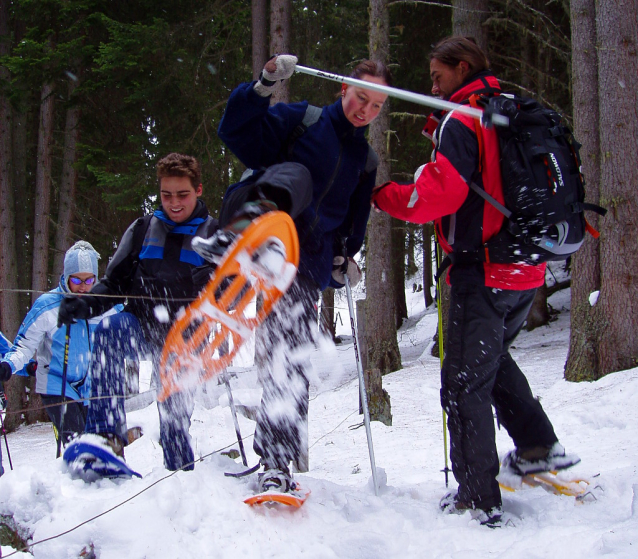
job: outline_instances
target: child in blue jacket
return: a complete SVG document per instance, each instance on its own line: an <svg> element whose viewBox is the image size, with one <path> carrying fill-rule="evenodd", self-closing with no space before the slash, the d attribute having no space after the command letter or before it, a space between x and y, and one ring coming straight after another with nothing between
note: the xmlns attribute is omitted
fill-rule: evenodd
<svg viewBox="0 0 638 559"><path fill-rule="evenodd" d="M73 435L83 432L87 406L81 401L90 394L88 371L91 349L91 335L103 317L98 316L79 321L67 327L58 328L58 311L65 294L71 293L80 294L89 292L97 280L99 255L88 242L78 241L65 253L64 268L58 287L40 296L29 311L20 327L14 342L0 361L0 381L7 382L14 373L19 374L24 368L28 372L36 372L36 392L40 395L55 429L56 439L59 435L62 416L62 402L66 403L62 441L66 444ZM29 363L37 353L37 371ZM65 366L64 356L68 344L68 360ZM108 314L114 314L120 307L112 310ZM67 380L63 387L62 379L65 375Z"/></svg>

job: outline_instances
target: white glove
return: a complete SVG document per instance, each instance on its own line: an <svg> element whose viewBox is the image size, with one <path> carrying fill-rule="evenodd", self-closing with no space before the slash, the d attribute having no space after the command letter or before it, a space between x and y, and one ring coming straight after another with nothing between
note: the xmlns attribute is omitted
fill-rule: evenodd
<svg viewBox="0 0 638 559"><path fill-rule="evenodd" d="M268 61L264 67L259 79L254 86L255 93L263 97L268 97L276 90L283 81L290 78L294 72L298 59L295 55L281 54Z"/></svg>
<svg viewBox="0 0 638 559"><path fill-rule="evenodd" d="M362 273L354 259L348 256L348 264L346 273L351 287L356 286L362 278ZM345 286L345 278L342 269L344 262L344 256L335 256L333 259L333 265L332 278L338 283Z"/></svg>
<svg viewBox="0 0 638 559"><path fill-rule="evenodd" d="M416 183L423 170L425 166L425 164L423 164L415 171L414 176L414 183Z"/></svg>

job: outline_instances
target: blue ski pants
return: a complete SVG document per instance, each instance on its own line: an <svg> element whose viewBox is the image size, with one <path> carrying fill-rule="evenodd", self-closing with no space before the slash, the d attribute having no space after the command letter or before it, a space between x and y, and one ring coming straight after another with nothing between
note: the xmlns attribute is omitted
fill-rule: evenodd
<svg viewBox="0 0 638 559"><path fill-rule="evenodd" d="M153 367L153 379L152 386L158 386L158 368L162 347L147 342L138 319L132 314L124 312L105 318L95 330L91 362L89 372L91 384L91 399L89 403L85 429L85 433L111 433L118 436L124 445L128 444L126 417L124 405L124 397L126 393L125 359L136 361L151 360ZM172 471L180 469L190 470L194 468L194 455L191 447L189 434L190 420L193 410L193 393L184 391L177 393L158 405L160 424L160 440L163 450L165 467Z"/></svg>

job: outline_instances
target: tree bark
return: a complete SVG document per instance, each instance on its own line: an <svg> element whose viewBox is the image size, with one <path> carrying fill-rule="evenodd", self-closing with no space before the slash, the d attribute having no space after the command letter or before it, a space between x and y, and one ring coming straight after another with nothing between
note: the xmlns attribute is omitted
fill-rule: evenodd
<svg viewBox="0 0 638 559"><path fill-rule="evenodd" d="M432 292L433 282L433 271L432 264L433 260L432 247L433 236L434 234L433 225L430 221L422 226L423 245L423 286L425 305L427 309L433 302Z"/></svg>
<svg viewBox="0 0 638 559"><path fill-rule="evenodd" d="M49 232L51 186L52 154L54 107L53 86L50 82L42 86L38 138L36 180L36 189L32 283L32 302L34 302L40 294L48 289Z"/></svg>
<svg viewBox="0 0 638 559"><path fill-rule="evenodd" d="M325 334L330 336L333 340L336 338L335 311L334 307L335 303L335 292L334 288L327 288L322 293L322 299L320 319L320 331Z"/></svg>
<svg viewBox="0 0 638 559"><path fill-rule="evenodd" d="M80 110L78 106L72 106L67 109L64 139L62 179L60 183L60 190L58 216L55 241L55 248L53 272L53 277L57 277L63 273L64 254L71 244L73 210L75 203L75 193L77 181L77 171L75 166L77 159L77 145L80 129L79 125L80 117ZM69 81L69 98L73 98L73 92L76 88L78 83L74 80Z"/></svg>
<svg viewBox="0 0 638 559"><path fill-rule="evenodd" d="M401 360L398 346L395 319L396 314L394 292L394 284L392 256L392 218L387 214L373 212L368 229L368 246L366 269L366 340L368 348L368 368L379 369L382 374L401 369ZM370 28L369 45L370 59L387 62L389 46L389 18L385 0L370 0ZM388 99L379 115L370 125L369 140L379 157L380 162L377 171L377 185L390 180L390 165L385 132L389 129L389 111L390 99Z"/></svg>
<svg viewBox="0 0 638 559"><path fill-rule="evenodd" d="M473 37L481 49L488 53L488 30L484 23L488 18L489 14L489 0L452 0L453 12L453 35L457 35Z"/></svg>
<svg viewBox="0 0 638 559"><path fill-rule="evenodd" d="M23 110L14 108L12 115L12 142L13 180L15 207L15 238L16 252L20 257L20 262L32 262L33 237L31 233L33 229L34 207L34 181L27 181L27 176L32 174L31 170L27 168L27 113ZM31 266L22 266L17 281L19 289L29 290L31 286ZM30 293L18 293L20 317L24 316L30 307L31 300Z"/></svg>
<svg viewBox="0 0 638 559"><path fill-rule="evenodd" d="M580 152L586 185L586 201L598 204L600 200L600 139L598 131L599 111L597 51L596 46L596 15L595 0L571 0L572 78L572 93L574 128L575 136L582 145ZM572 258L570 333L569 351L565 367L565 379L572 381L597 378L598 353L596 336L597 308L590 305L589 296L592 292L599 291L601 283L600 264L600 242L587 234L584 244ZM599 229L599 219L596 213L590 213L587 218L595 228Z"/></svg>
<svg viewBox="0 0 638 559"><path fill-rule="evenodd" d="M545 282L537 291L534 300L527 317L527 322L525 328L527 331L531 331L538 327L548 324L550 319L550 315L547 303L547 296L548 290Z"/></svg>
<svg viewBox="0 0 638 559"><path fill-rule="evenodd" d="M392 248L393 270L393 280L395 304L395 323L397 330L401 327L405 319L408 319L407 305L405 293L405 260L406 250L405 235L407 230L405 224L393 217L392 224Z"/></svg>
<svg viewBox="0 0 638 559"><path fill-rule="evenodd" d="M600 254L601 288L597 304L601 319L598 324L599 332L598 376L603 376L609 373L635 367L637 363L638 349L638 285L636 281L638 274L638 236L636 232L636 216L638 212L638 153L634 147L638 134L638 23L634 0L598 0L596 16L598 56L601 168L601 201L610 211L601 222Z"/></svg>
<svg viewBox="0 0 638 559"><path fill-rule="evenodd" d="M0 207L0 286L2 290L0 294L0 327L8 339L13 340L17 332L21 320L18 295L16 291L9 291L17 289L17 258L15 242L15 207L12 162L11 152L12 146L12 111L9 100L5 94L0 91L0 199L2 203ZM10 52L8 17L9 0L0 0L0 56L7 56ZM0 65L0 81L9 82L10 74L6 67Z"/></svg>
<svg viewBox="0 0 638 559"><path fill-rule="evenodd" d="M267 4L266 0L252 0L251 4L252 30L252 60L253 80L257 80L268 58L267 21Z"/></svg>
<svg viewBox="0 0 638 559"><path fill-rule="evenodd" d="M290 52L291 11L291 0L271 0L270 25L270 52L273 54L284 54ZM271 95L271 104L275 104L279 102L289 103L289 81L287 80Z"/></svg>

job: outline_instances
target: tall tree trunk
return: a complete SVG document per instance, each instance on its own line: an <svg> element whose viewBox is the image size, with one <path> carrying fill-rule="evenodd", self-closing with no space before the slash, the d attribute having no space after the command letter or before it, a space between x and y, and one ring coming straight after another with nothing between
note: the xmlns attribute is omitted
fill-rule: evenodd
<svg viewBox="0 0 638 559"><path fill-rule="evenodd" d="M51 185L54 102L52 83L48 83L43 86L41 94L41 103L39 123L37 157L36 184L34 234L32 284L32 303L44 291L48 290L49 232Z"/></svg>
<svg viewBox="0 0 638 559"><path fill-rule="evenodd" d="M425 305L427 309L433 302L432 292L433 282L433 269L432 264L433 260L432 247L432 240L434 233L432 222L424 224L422 227L423 245L423 286Z"/></svg>
<svg viewBox="0 0 638 559"><path fill-rule="evenodd" d="M392 218L387 214L373 212L368 229L368 246L366 269L366 341L368 349L368 368L380 370L384 374L401 368L401 360L397 340L395 319L396 313L394 298L387 295L394 292L394 283L392 259ZM385 0L370 0L370 32L369 43L370 59L379 60L387 63L389 46L389 18ZM390 166L386 138L386 133L389 128L389 111L390 99L388 99L379 115L370 125L369 140L378 155L380 160L377 172L377 185L390 180Z"/></svg>
<svg viewBox="0 0 638 559"><path fill-rule="evenodd" d="M291 0L271 0L270 25L270 50L272 54L284 54L290 52L291 12ZM271 95L271 104L282 102L287 103L289 100L289 83L287 79L282 86Z"/></svg>
<svg viewBox="0 0 638 559"><path fill-rule="evenodd" d="M59 207L55 241L55 248L53 272L53 277L58 277L63 271L64 256L71 243L73 210L75 203L75 193L77 181L77 171L75 166L77 159L77 145L79 133L80 108L74 105L67 109L65 126L63 160L62 178L60 185ZM72 99L73 93L77 86L76 80L69 80L69 98Z"/></svg>
<svg viewBox="0 0 638 559"><path fill-rule="evenodd" d="M489 13L489 0L452 0L453 12L453 34L457 35L473 37L479 46L486 52L488 51L488 29L482 24L488 19Z"/></svg>
<svg viewBox="0 0 638 559"><path fill-rule="evenodd" d="M392 219L392 247L393 269L393 280L395 304L395 324L397 329L403 325L404 320L408 318L407 305L405 291L405 270L406 242L405 236L407 229L406 224L395 218Z"/></svg>
<svg viewBox="0 0 638 559"><path fill-rule="evenodd" d="M638 210L638 151L634 148L638 134L638 106L636 95L638 88L638 21L635 8L635 0L597 0L596 20L598 56L601 168L601 201L610 211L602 221L600 250L601 288L597 304L601 319L599 323L598 376L637 366L638 352L638 286L636 282L638 275L638 237L635 233Z"/></svg>
<svg viewBox="0 0 638 559"><path fill-rule="evenodd" d="M0 286L3 290L0 294L0 326L4 334L11 340L15 337L21 320L17 291L11 291L17 289L17 259L15 241L15 206L11 151L12 147L12 110L7 96L0 91L0 198L1 202L0 207ZM10 52L10 36L8 24L9 0L0 0L0 56L7 56ZM7 67L0 66L0 81L7 82L11 79Z"/></svg>
<svg viewBox="0 0 638 559"><path fill-rule="evenodd" d="M586 185L586 202L600 203L600 139L598 131L599 115L598 77L595 0L571 0L572 82L573 115L575 136L582 145L580 152ZM589 296L592 292L599 291L601 285L600 262L600 242L587 234L584 244L572 258L570 345L565 370L565 378L570 381L597 378L598 359L596 325L597 308L590 305ZM589 213L588 219L595 228L600 228L597 214Z"/></svg>
<svg viewBox="0 0 638 559"><path fill-rule="evenodd" d="M25 111L19 108L13 108L12 119L12 149L13 173L12 178L13 182L15 206L15 240L16 252L20 262L31 262L33 241L31 233L33 229L34 207L34 185L32 180L27 180L28 175L33 176L32 172L27 167L27 115ZM31 286L31 266L22 266L17 279L18 287L26 292L18 294L19 302L20 316L24 316L30 307L31 298L28 292Z"/></svg>
<svg viewBox="0 0 638 559"><path fill-rule="evenodd" d="M320 331L326 335L329 335L334 340L336 337L335 310L335 292L334 288L327 288L322 293L320 321Z"/></svg>
<svg viewBox="0 0 638 559"><path fill-rule="evenodd" d="M252 29L252 62L253 80L257 80L268 58L267 21L267 0L252 0L251 5Z"/></svg>
<svg viewBox="0 0 638 559"><path fill-rule="evenodd" d="M484 0L453 0L452 25L454 35L473 36L476 40L478 45L487 53L487 30L482 24L488 17L488 3ZM445 354L447 337L449 308L450 304L450 288L445 279L447 274L447 270L437 284L437 302L441 307L439 314L441 318L443 337L442 346ZM440 357L440 345L438 337L439 328L434 337L436 342L433 346L431 352L432 356Z"/></svg>

